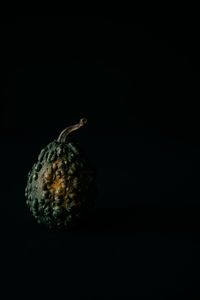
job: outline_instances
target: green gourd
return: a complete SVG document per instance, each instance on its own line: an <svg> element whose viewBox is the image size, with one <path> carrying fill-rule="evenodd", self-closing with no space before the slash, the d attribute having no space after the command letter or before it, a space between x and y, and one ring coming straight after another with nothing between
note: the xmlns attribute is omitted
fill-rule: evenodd
<svg viewBox="0 0 200 300"><path fill-rule="evenodd" d="M80 123L65 128L60 134L57 140L55 140L42 149L38 157L38 159L28 174L27 184L25 189L26 203L38 223L42 223L46 225L50 228L70 228L79 224L81 220L87 216L91 211L94 206L96 190L95 183L95 172L89 163L84 151L80 147L78 143L69 140L68 135L73 131L78 129L87 123L87 119L80 119Z"/></svg>

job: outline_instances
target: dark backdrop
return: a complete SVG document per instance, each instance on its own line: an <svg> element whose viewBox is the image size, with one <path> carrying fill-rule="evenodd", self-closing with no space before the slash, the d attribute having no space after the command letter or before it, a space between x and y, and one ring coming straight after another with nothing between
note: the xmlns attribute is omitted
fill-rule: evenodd
<svg viewBox="0 0 200 300"><path fill-rule="evenodd" d="M5 13L1 17L1 143L1 185L2 254L1 259L4 266L3 286L6 299L13 299L20 295L45 299L51 295L59 299L108 299L140 296L165 298L174 295L185 295L189 299L199 295L199 250L200 246L199 229L199 153L200 149L199 128L200 123L198 106L199 98L199 22L185 13L171 14L137 15L137 11L120 10L115 12L106 12L91 10L53 10ZM72 232L52 232L37 224L25 206L24 191L27 173L35 161L40 150L57 136L64 127L77 122L82 117L88 117L88 125L74 134L86 151L96 168L98 193L94 215L84 226Z"/></svg>

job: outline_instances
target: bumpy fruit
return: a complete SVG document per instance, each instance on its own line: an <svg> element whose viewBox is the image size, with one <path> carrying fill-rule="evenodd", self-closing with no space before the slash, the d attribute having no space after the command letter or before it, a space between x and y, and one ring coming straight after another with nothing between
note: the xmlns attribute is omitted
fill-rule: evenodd
<svg viewBox="0 0 200 300"><path fill-rule="evenodd" d="M25 191L26 201L27 205L38 223L42 223L51 228L67 228L79 224L81 219L86 216L90 212L94 205L95 189L95 174L93 169L89 164L86 156L77 143L68 140L68 134L84 125L88 121L82 118L78 124L68 127L62 131L58 138L42 149L38 157L38 161L33 166L28 175L28 181Z"/></svg>

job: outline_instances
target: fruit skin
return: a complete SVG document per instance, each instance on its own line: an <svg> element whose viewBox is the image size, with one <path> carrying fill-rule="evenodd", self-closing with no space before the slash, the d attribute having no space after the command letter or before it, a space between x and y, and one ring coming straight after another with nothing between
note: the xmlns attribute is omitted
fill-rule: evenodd
<svg viewBox="0 0 200 300"><path fill-rule="evenodd" d="M94 206L94 201L96 192L95 183L95 174L94 170L89 164L86 156L77 143L71 141L69 142L60 142L55 140L41 150L37 161L28 174L28 179L26 189L25 188L26 203L33 215L39 223L42 223L51 228L69 228L78 225L83 218L91 211Z"/></svg>

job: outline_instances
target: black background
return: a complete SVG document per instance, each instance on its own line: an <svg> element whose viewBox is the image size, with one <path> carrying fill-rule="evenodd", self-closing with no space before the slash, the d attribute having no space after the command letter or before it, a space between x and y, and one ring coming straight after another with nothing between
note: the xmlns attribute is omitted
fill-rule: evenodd
<svg viewBox="0 0 200 300"><path fill-rule="evenodd" d="M199 195L199 156L200 148L199 127L200 123L199 114L199 21L192 15L180 11L174 15L163 12L145 15L129 10L108 11L79 9L64 10L60 9L36 10L28 12L9 12L1 15L1 164L1 199L2 241L3 287L5 299L15 299L19 296L45 298L52 295L58 299L103 299L145 297L150 298L180 295L191 299L198 296L200 259L199 216L200 209ZM28 172L43 147L57 137L63 128L78 121L82 117L88 117L88 125L74 134L87 152L97 171L98 196L93 217L87 224L72 232L53 232L37 224L25 206L24 189Z"/></svg>

